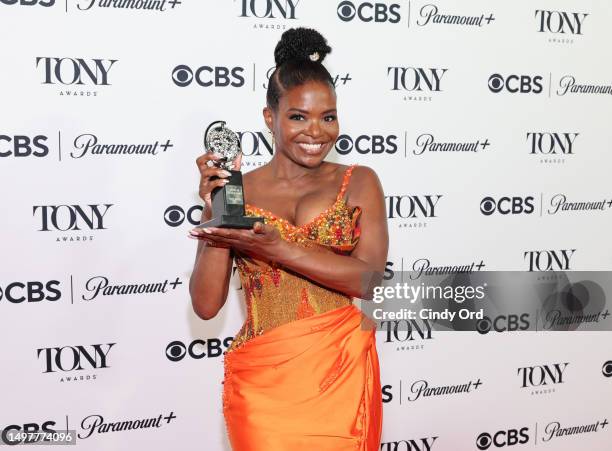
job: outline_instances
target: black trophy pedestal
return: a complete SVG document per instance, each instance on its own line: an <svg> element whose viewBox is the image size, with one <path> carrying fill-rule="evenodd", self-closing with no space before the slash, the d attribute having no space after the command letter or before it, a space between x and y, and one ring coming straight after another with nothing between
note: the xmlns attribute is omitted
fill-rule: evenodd
<svg viewBox="0 0 612 451"><path fill-rule="evenodd" d="M201 228L212 227L228 228L243 229L252 229L256 221L257 222L264 222L263 218L257 217L238 216L226 215L220 215L210 220L200 224L197 227Z"/></svg>
<svg viewBox="0 0 612 451"><path fill-rule="evenodd" d="M258 217L245 216L244 198L243 194L242 173L236 170L230 170L231 176L227 178L228 183L223 186L215 188L211 193L212 203L212 219L198 225L197 228L213 227L242 229L252 229L256 221L264 223L264 218ZM214 177L211 180L218 178Z"/></svg>

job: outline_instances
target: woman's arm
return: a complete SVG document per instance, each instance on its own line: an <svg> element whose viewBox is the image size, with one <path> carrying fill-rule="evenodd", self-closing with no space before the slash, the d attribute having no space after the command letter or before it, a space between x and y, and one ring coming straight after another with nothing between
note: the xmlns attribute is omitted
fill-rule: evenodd
<svg viewBox="0 0 612 451"><path fill-rule="evenodd" d="M214 317L226 302L228 291L233 259L230 249L211 246L204 241L199 241L197 248L194 266L190 279L189 288L194 312L201 318L206 320ZM212 216L212 191L217 187L223 187L231 173L213 165L209 167L208 162L218 160L219 156L212 153L206 153L195 160L200 173L199 194L204 202L204 208L202 213L201 222L209 221ZM233 162L233 169L239 170L241 166L242 152ZM191 234L192 237L198 239L197 235Z"/></svg>
<svg viewBox="0 0 612 451"><path fill-rule="evenodd" d="M213 247L199 240L197 248L194 266L190 279L189 288L194 312L201 318L207 320L214 317L226 302L229 286L233 258L229 248ZM209 220L211 215L210 210L204 209L201 222Z"/></svg>

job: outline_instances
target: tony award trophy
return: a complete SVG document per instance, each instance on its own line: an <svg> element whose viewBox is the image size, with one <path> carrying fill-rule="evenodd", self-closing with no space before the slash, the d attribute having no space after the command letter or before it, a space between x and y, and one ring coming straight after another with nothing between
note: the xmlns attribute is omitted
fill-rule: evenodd
<svg viewBox="0 0 612 451"><path fill-rule="evenodd" d="M241 151L239 138L233 131L226 127L224 121L215 121L209 125L204 134L204 146L206 151L222 157L212 163L217 167L229 171L232 175L226 179L230 181L223 186L214 188L211 193L212 209L212 219L196 226L201 228L210 227L245 229L251 229L256 221L264 222L263 217L251 217L245 216L242 176L241 171L232 169L233 163Z"/></svg>

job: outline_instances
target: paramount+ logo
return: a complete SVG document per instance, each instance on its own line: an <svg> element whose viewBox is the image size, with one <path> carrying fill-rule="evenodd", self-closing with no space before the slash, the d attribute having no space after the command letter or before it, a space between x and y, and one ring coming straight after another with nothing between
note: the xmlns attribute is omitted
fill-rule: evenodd
<svg viewBox="0 0 612 451"><path fill-rule="evenodd" d="M500 448L522 444L529 443L529 427L523 427L519 429L510 429L498 431L492 434L487 432L480 433L476 440L476 445L479 450L486 450L492 448Z"/></svg>
<svg viewBox="0 0 612 451"><path fill-rule="evenodd" d="M392 154L396 152L398 148L397 139L399 138L395 135L389 135L385 136L381 135L360 135L354 138L348 135L344 134L339 136L335 144L335 149L338 154L342 155L346 155L352 152L356 152L360 154Z"/></svg>
<svg viewBox="0 0 612 451"><path fill-rule="evenodd" d="M496 73L491 75L488 80L488 86L490 91L494 93L500 93L504 91L514 94L518 93L525 94L539 94L543 92L543 84L542 86L543 77L539 75L519 75L513 74L505 76Z"/></svg>
<svg viewBox="0 0 612 451"><path fill-rule="evenodd" d="M181 87L186 87L194 83L202 87L233 87L237 88L245 86L244 68L239 66L234 67L216 66L200 66L194 70L189 65L177 65L172 72L172 79L175 85Z"/></svg>
<svg viewBox="0 0 612 451"><path fill-rule="evenodd" d="M361 2L341 1L338 5L337 10L337 14L340 20L344 22L349 22L355 19L368 23L370 22L379 23L389 23L396 24L401 21L400 9L400 5L395 3L391 4L381 3Z"/></svg>

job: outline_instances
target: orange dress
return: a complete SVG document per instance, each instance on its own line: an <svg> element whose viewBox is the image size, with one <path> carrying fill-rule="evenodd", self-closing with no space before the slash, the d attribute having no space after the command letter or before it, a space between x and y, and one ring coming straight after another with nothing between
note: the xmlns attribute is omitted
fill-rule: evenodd
<svg viewBox="0 0 612 451"><path fill-rule="evenodd" d="M378 357L375 340L375 324L361 313L349 296L326 288L273 262L265 262L237 252L235 258L246 300L247 318L224 357L223 410L229 439L234 451L329 451L373 451L379 449L382 427L382 403ZM278 228L283 239L305 246L316 244L325 246L337 253L349 253L357 244L360 232L357 222L361 211L360 207L348 208L344 196L354 165L347 168L335 203L307 224L296 226L270 212L251 205L245 205L247 215L263 216L265 222Z"/></svg>

